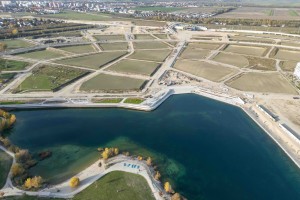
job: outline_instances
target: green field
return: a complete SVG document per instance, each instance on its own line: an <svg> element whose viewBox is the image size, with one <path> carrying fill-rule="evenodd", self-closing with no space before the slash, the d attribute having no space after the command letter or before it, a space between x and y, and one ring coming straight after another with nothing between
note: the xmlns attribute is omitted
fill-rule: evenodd
<svg viewBox="0 0 300 200"><path fill-rule="evenodd" d="M299 13L297 11L293 10L289 10L289 15L292 16L299 16Z"/></svg>
<svg viewBox="0 0 300 200"><path fill-rule="evenodd" d="M227 64L235 66L240 68L247 67L249 65L249 61L248 60L245 56L236 54L224 53L222 52L218 54L213 58L213 60L218 62Z"/></svg>
<svg viewBox="0 0 300 200"><path fill-rule="evenodd" d="M80 90L85 91L91 92L104 91L112 92L131 91L137 91L141 89L145 82L145 80L139 79L135 79L123 76L117 76L104 74L100 74L95 77L83 83L80 89Z"/></svg>
<svg viewBox="0 0 300 200"><path fill-rule="evenodd" d="M124 40L125 42L125 36L123 35L93 35L94 38L98 41L103 41L118 40Z"/></svg>
<svg viewBox="0 0 300 200"><path fill-rule="evenodd" d="M13 60L1 59L0 57L0 71L13 71L24 70L29 64L30 63L19 61Z"/></svg>
<svg viewBox="0 0 300 200"><path fill-rule="evenodd" d="M99 44L101 48L105 51L116 50L124 50L124 51L128 49L128 43L124 42L116 42L114 43L107 43Z"/></svg>
<svg viewBox="0 0 300 200"><path fill-rule="evenodd" d="M173 7L157 6L138 6L140 7L135 7L134 10L141 11L155 11L168 12L172 12L186 9L187 8L177 7Z"/></svg>
<svg viewBox="0 0 300 200"><path fill-rule="evenodd" d="M157 49L170 48L170 46L162 42L154 41L150 41L152 42L134 42L133 44L135 49Z"/></svg>
<svg viewBox="0 0 300 200"><path fill-rule="evenodd" d="M224 51L234 53L250 55L257 56L262 56L265 52L268 49L264 47L250 46L234 45L228 45L225 49Z"/></svg>
<svg viewBox="0 0 300 200"><path fill-rule="evenodd" d="M203 59L207 57L209 55L210 51L205 49L199 49L187 48L181 53L180 58L183 59Z"/></svg>
<svg viewBox="0 0 300 200"><path fill-rule="evenodd" d="M66 51L73 53L80 54L92 52L95 52L95 50L92 45L82 45L78 46L72 46L62 47L58 47L58 49Z"/></svg>
<svg viewBox="0 0 300 200"><path fill-rule="evenodd" d="M10 168L12 164L12 159L8 154L1 150L0 151L0 189L5 185L6 179L10 170Z"/></svg>
<svg viewBox="0 0 300 200"><path fill-rule="evenodd" d="M135 51L131 56L127 57L129 58L141 60L147 60L152 61L163 62L167 57L170 53L172 51L168 50L137 50L139 51Z"/></svg>
<svg viewBox="0 0 300 200"><path fill-rule="evenodd" d="M6 83L7 82L13 78L15 78L13 77L17 74L13 73L8 73L4 74L0 74L0 84Z"/></svg>
<svg viewBox="0 0 300 200"><path fill-rule="evenodd" d="M119 103L124 99L122 98L105 98L103 99L92 99L92 102L95 103Z"/></svg>
<svg viewBox="0 0 300 200"><path fill-rule="evenodd" d="M135 34L134 36L136 40L153 40L156 39L149 34Z"/></svg>
<svg viewBox="0 0 300 200"><path fill-rule="evenodd" d="M155 199L152 194L151 190L146 180L142 176L135 174L124 172L118 171L114 171L106 175L78 194L74 198L74 200L115 200L153 200Z"/></svg>
<svg viewBox="0 0 300 200"><path fill-rule="evenodd" d="M160 64L153 62L146 62L144 61L132 60L125 59L108 68L108 70L124 73L133 74L138 74L150 76L151 75L155 72L160 65Z"/></svg>
<svg viewBox="0 0 300 200"><path fill-rule="evenodd" d="M7 45L7 49L10 50L21 48L24 48L34 46L34 45L23 40L17 39L12 39L10 40L0 40L0 43L2 43L2 42L6 44Z"/></svg>
<svg viewBox="0 0 300 200"><path fill-rule="evenodd" d="M79 69L57 66L42 66L35 69L33 70L32 75L31 75L27 78L16 88L14 92L16 93L26 91L49 91L54 89L62 85L67 83L80 76L87 72L87 71Z"/></svg>
<svg viewBox="0 0 300 200"><path fill-rule="evenodd" d="M128 52L123 52L120 51L116 52L103 52L95 54L84 56L69 58L57 61L55 62L62 64L74 66L85 67L85 68L98 69L104 65L105 65L114 60L126 54Z"/></svg>
<svg viewBox="0 0 300 200"><path fill-rule="evenodd" d="M102 14L96 13L98 14L92 13L87 13L71 11L67 11L60 13L56 14L40 15L40 17L49 18L67 19L74 20L80 20L97 21L106 21L113 20L112 16L104 14Z"/></svg>
<svg viewBox="0 0 300 200"><path fill-rule="evenodd" d="M145 101L145 99L139 98L127 98L124 102L124 103L133 104L140 104Z"/></svg>
<svg viewBox="0 0 300 200"><path fill-rule="evenodd" d="M40 51L35 51L27 53L17 54L17 56L21 56L21 57L33 59L40 60L46 60L51 59L58 58L63 56L63 54L60 54L60 53L48 50L42 50Z"/></svg>

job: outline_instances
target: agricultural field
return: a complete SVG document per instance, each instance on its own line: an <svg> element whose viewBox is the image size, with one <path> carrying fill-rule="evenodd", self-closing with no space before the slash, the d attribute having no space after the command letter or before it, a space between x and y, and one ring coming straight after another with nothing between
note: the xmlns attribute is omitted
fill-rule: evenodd
<svg viewBox="0 0 300 200"><path fill-rule="evenodd" d="M61 57L65 56L62 54L54 51L46 50L43 50L39 51L35 51L27 53L18 54L16 55L24 58L27 58L39 60L47 60Z"/></svg>
<svg viewBox="0 0 300 200"><path fill-rule="evenodd" d="M127 74L138 74L142 75L151 76L159 67L161 65L155 62L148 62L146 61L132 60L125 59L108 68L107 70L114 71Z"/></svg>
<svg viewBox="0 0 300 200"><path fill-rule="evenodd" d="M152 41L150 42L134 42L133 44L135 49L155 49L170 48L170 46L162 42L156 41Z"/></svg>
<svg viewBox="0 0 300 200"><path fill-rule="evenodd" d="M226 52L236 53L241 54L257 56L264 56L262 55L266 52L267 48L264 47L250 46L234 45L229 45L223 50Z"/></svg>
<svg viewBox="0 0 300 200"><path fill-rule="evenodd" d="M279 49L275 55L274 58L280 59L283 60L287 60L298 61L299 63L300 59L300 51L287 50L283 49Z"/></svg>
<svg viewBox="0 0 300 200"><path fill-rule="evenodd" d="M168 56L171 52L171 50L139 50L137 51L136 51L130 56L127 58L142 60L146 60L159 62L163 62Z"/></svg>
<svg viewBox="0 0 300 200"><path fill-rule="evenodd" d="M220 44L206 43L189 43L188 46L188 48L192 48L199 49L197 48L203 49L214 50L218 49L221 45Z"/></svg>
<svg viewBox="0 0 300 200"><path fill-rule="evenodd" d="M13 71L24 70L28 65L29 67L29 63L21 61L12 60L2 59L0 57L0 72L3 71Z"/></svg>
<svg viewBox="0 0 300 200"><path fill-rule="evenodd" d="M89 199L106 200L110 199L117 200L122 200L126 199L131 200L153 200L155 199L152 194L151 190L145 178L141 176L136 174L118 171L113 171L115 172L111 172L92 184L88 188L84 190L73 198L75 200Z"/></svg>
<svg viewBox="0 0 300 200"><path fill-rule="evenodd" d="M177 7L173 7L157 6L138 6L140 7L135 7L134 10L139 11L156 11L167 12L171 12L178 11L186 9L187 8Z"/></svg>
<svg viewBox="0 0 300 200"><path fill-rule="evenodd" d="M242 36L230 36L230 41L235 41L246 42L261 43L275 44L276 42L275 40L266 38L252 37L248 36L250 37L244 36L246 37Z"/></svg>
<svg viewBox="0 0 300 200"><path fill-rule="evenodd" d="M124 51L128 49L128 43L124 42L116 42L112 43L106 43L98 44L104 51L119 50L124 50Z"/></svg>
<svg viewBox="0 0 300 200"><path fill-rule="evenodd" d="M5 185L6 179L10 170L10 168L12 164L12 159L8 154L1 150L0 151L0 188L1 188Z"/></svg>
<svg viewBox="0 0 300 200"><path fill-rule="evenodd" d="M276 69L276 60L267 58L260 58L256 57L246 56L249 62L249 67L252 69L258 70L271 71L275 71Z"/></svg>
<svg viewBox="0 0 300 200"><path fill-rule="evenodd" d="M81 91L92 92L99 92L103 91L110 92L116 92L133 91L137 91L141 90L146 81L141 79L136 79L123 76L117 76L105 74L100 74L95 77L83 83L81 87L80 88Z"/></svg>
<svg viewBox="0 0 300 200"><path fill-rule="evenodd" d="M221 52L215 56L212 60L218 62L227 64L235 66L240 68L247 67L249 65L249 61L248 60L245 56L236 54L226 53Z"/></svg>
<svg viewBox="0 0 300 200"><path fill-rule="evenodd" d="M60 60L56 61L57 63L62 64L74 66L89 68L94 69L98 69L107 64L119 58L127 53L128 52L117 51L119 52L103 52L95 54L77 57L74 57Z"/></svg>
<svg viewBox="0 0 300 200"><path fill-rule="evenodd" d="M118 40L124 40L125 42L125 36L123 35L93 35L94 38L98 41L103 41Z"/></svg>
<svg viewBox="0 0 300 200"><path fill-rule="evenodd" d="M210 52L209 50L201 49L186 48L181 54L180 57L182 59L202 59L206 58L209 54Z"/></svg>
<svg viewBox="0 0 300 200"><path fill-rule="evenodd" d="M112 20L113 22L114 18L110 15L95 13L87 13L71 11L66 11L61 13L55 14L37 15L37 17L52 18L62 19L77 20L98 21L108 21Z"/></svg>
<svg viewBox="0 0 300 200"><path fill-rule="evenodd" d="M237 70L219 65L212 64L204 61L186 60L179 60L175 63L174 68L194 75L200 77L207 79L211 81L218 82L225 78L227 76L232 75L237 72Z"/></svg>
<svg viewBox="0 0 300 200"><path fill-rule="evenodd" d="M136 41L137 40L153 40L156 39L149 34L136 34L134 36Z"/></svg>
<svg viewBox="0 0 300 200"><path fill-rule="evenodd" d="M160 39L168 39L168 35L166 34L153 34L154 36Z"/></svg>
<svg viewBox="0 0 300 200"><path fill-rule="evenodd" d="M5 43L7 45L7 49L10 50L16 49L29 47L34 46L34 45L30 43L20 39L11 39L9 40L0 40L0 43Z"/></svg>
<svg viewBox="0 0 300 200"><path fill-rule="evenodd" d="M280 93L297 94L296 90L292 87L288 81L279 74L277 73L262 73L250 72L242 75L226 82L226 85L239 90L246 91L255 92L266 93L270 92L271 93Z"/></svg>
<svg viewBox="0 0 300 200"><path fill-rule="evenodd" d="M297 62L295 61L281 61L280 64L280 66L283 71L294 72L295 68L297 64Z"/></svg>
<svg viewBox="0 0 300 200"><path fill-rule="evenodd" d="M40 66L32 71L32 75L31 75L22 82L14 91L14 93L26 92L37 91L51 91L55 90L61 86L75 79L85 75L87 71L79 69L57 66Z"/></svg>
<svg viewBox="0 0 300 200"><path fill-rule="evenodd" d="M62 47L58 47L58 49L73 53L78 54L88 53L91 52L95 52L95 50L92 45L82 45L78 46L70 46Z"/></svg>

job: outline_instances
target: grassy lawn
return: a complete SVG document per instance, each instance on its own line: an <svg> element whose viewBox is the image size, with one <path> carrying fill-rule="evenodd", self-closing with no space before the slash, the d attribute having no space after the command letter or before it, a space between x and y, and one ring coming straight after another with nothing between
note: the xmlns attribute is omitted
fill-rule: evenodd
<svg viewBox="0 0 300 200"><path fill-rule="evenodd" d="M100 53L84 56L69 58L61 60L56 61L57 63L69 65L82 67L94 69L98 69L104 65L126 54L128 52L104 52Z"/></svg>
<svg viewBox="0 0 300 200"><path fill-rule="evenodd" d="M84 70L66 67L56 66L42 66L38 68L33 70L32 75L31 75L27 78L16 88L15 92L30 91L47 91L52 90L62 85L67 83L72 80L82 75L87 72Z"/></svg>
<svg viewBox="0 0 300 200"><path fill-rule="evenodd" d="M172 12L182 10L187 8L176 7L172 7L156 6L140 6L135 8L134 9L134 10L141 11L157 11L168 12Z"/></svg>
<svg viewBox="0 0 300 200"><path fill-rule="evenodd" d="M12 71L23 70L30 64L26 62L12 60L2 59L0 57L0 71Z"/></svg>
<svg viewBox="0 0 300 200"><path fill-rule="evenodd" d="M123 35L93 35L93 36L97 41L106 40L104 41L109 40L107 41L112 40L125 40L125 36Z"/></svg>
<svg viewBox="0 0 300 200"><path fill-rule="evenodd" d="M150 76L155 72L160 65L160 64L153 62L146 62L144 61L132 60L125 59L108 68L108 70L124 73L133 74L138 74Z"/></svg>
<svg viewBox="0 0 300 200"><path fill-rule="evenodd" d="M162 42L154 41L150 41L152 42L134 42L133 44L135 49L156 49L165 48L169 48L170 46Z"/></svg>
<svg viewBox="0 0 300 200"><path fill-rule="evenodd" d="M73 46L61 47L57 48L59 49L73 53L80 54L84 53L95 52L94 47L93 49L92 45L82 45L78 46Z"/></svg>
<svg viewBox="0 0 300 200"><path fill-rule="evenodd" d="M125 172L117 171L113 171L115 172L111 172L100 179L87 188L80 193L75 196L74 200L95 200L93 199L102 200L143 200L152 200L156 199L152 195L151 190L146 181L142 176Z"/></svg>
<svg viewBox="0 0 300 200"><path fill-rule="evenodd" d="M182 53L180 56L180 58L185 59L202 59L206 58L209 54L210 52L209 50L201 49L186 48Z"/></svg>
<svg viewBox="0 0 300 200"><path fill-rule="evenodd" d="M92 102L95 103L119 103L124 99L122 98L106 98L104 99L92 99Z"/></svg>
<svg viewBox="0 0 300 200"><path fill-rule="evenodd" d="M224 51L234 53L250 55L257 56L262 56L267 49L268 48L253 46L248 46L232 45L228 45Z"/></svg>
<svg viewBox="0 0 300 200"><path fill-rule="evenodd" d="M136 40L153 40L156 39L149 34L135 34L134 36Z"/></svg>
<svg viewBox="0 0 300 200"><path fill-rule="evenodd" d="M40 60L45 60L52 59L56 58L61 57L64 55L57 52L46 50L42 50L40 51L35 51L27 53L19 54L17 54L17 56L21 56L21 57L33 59Z"/></svg>
<svg viewBox="0 0 300 200"><path fill-rule="evenodd" d="M80 90L85 91L92 91L90 92L97 91L109 91L113 92L124 91L136 91L140 90L143 86L145 82L145 80L139 79L135 79L127 77L121 76L116 76L104 74L100 74L95 77L83 83L80 89Z"/></svg>
<svg viewBox="0 0 300 200"><path fill-rule="evenodd" d="M299 16L299 13L297 11L293 10L289 10L289 15L292 16Z"/></svg>
<svg viewBox="0 0 300 200"><path fill-rule="evenodd" d="M144 60L155 61L159 62L163 62L167 57L170 54L171 50L139 50L137 51L136 51L130 56L128 58Z"/></svg>
<svg viewBox="0 0 300 200"><path fill-rule="evenodd" d="M249 61L248 60L245 56L236 54L223 53L221 52L213 58L214 61L231 65L241 68L246 67L249 65Z"/></svg>
<svg viewBox="0 0 300 200"><path fill-rule="evenodd" d="M141 104L144 100L145 99L139 98L127 98L124 102L124 103L133 104Z"/></svg>
<svg viewBox="0 0 300 200"><path fill-rule="evenodd" d="M10 168L12 164L12 159L8 154L1 150L0 151L0 190L3 187L6 181L6 179L10 170Z"/></svg>
<svg viewBox="0 0 300 200"><path fill-rule="evenodd" d="M2 40L0 41L2 44L2 42L6 44L7 45L7 49L10 50L21 48L24 48L34 46L34 45L25 41L18 39L12 39L10 40Z"/></svg>
<svg viewBox="0 0 300 200"><path fill-rule="evenodd" d="M124 42L116 42L118 43L114 42L116 43L107 43L99 44L101 48L105 51L116 50L124 50L124 51L128 49L128 43Z"/></svg>
<svg viewBox="0 0 300 200"><path fill-rule="evenodd" d="M7 82L12 79L13 79L16 74L14 73L7 73L5 74L0 74L0 84L6 83Z"/></svg>

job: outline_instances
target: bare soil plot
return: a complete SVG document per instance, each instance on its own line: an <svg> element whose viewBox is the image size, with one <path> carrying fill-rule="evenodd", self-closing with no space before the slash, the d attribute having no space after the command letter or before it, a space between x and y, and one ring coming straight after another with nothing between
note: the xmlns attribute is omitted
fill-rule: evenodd
<svg viewBox="0 0 300 200"><path fill-rule="evenodd" d="M188 47L193 48L198 48L203 49L214 50L218 49L221 45L220 44L206 43L190 43L189 42Z"/></svg>
<svg viewBox="0 0 300 200"><path fill-rule="evenodd" d="M62 47L58 47L58 49L74 53L79 54L87 53L91 52L95 52L95 49L91 46L93 45L81 45L79 46L72 46Z"/></svg>
<svg viewBox="0 0 300 200"><path fill-rule="evenodd" d="M289 41L283 41L282 40L281 45L286 46L299 47L300 47L300 43Z"/></svg>
<svg viewBox="0 0 300 200"><path fill-rule="evenodd" d="M281 59L281 60L285 60L300 61L300 51L287 50L283 49L279 49L275 55L274 58Z"/></svg>
<svg viewBox="0 0 300 200"><path fill-rule="evenodd" d="M98 92L102 91L113 92L134 91L137 91L142 89L146 81L141 79L135 79L123 76L117 76L104 74L100 74L95 77L83 83L81 87L80 86L80 90L90 92Z"/></svg>
<svg viewBox="0 0 300 200"><path fill-rule="evenodd" d="M103 66L125 55L128 52L117 51L119 52L104 52L90 55L84 56L74 57L56 61L56 63L74 66L76 66L94 69L98 69Z"/></svg>
<svg viewBox="0 0 300 200"><path fill-rule="evenodd" d="M266 43L270 44L274 43L272 44L276 43L276 41L272 39L265 38L251 37L234 36L231 36L230 39L230 41L237 41L246 42L261 43Z"/></svg>
<svg viewBox="0 0 300 200"><path fill-rule="evenodd" d="M276 69L276 61L274 59L264 58L255 57L247 56L246 58L248 59L249 63L249 67L252 69L260 70L271 71L275 71Z"/></svg>
<svg viewBox="0 0 300 200"><path fill-rule="evenodd" d="M297 62L295 61L281 61L280 64L280 66L283 71L294 72L295 68L297 64Z"/></svg>
<svg viewBox="0 0 300 200"><path fill-rule="evenodd" d="M246 67L250 64L249 63L248 59L244 56L236 54L226 53L221 52L213 58L214 61L231 65L241 68Z"/></svg>
<svg viewBox="0 0 300 200"><path fill-rule="evenodd" d="M160 39L168 39L168 35L166 34L154 34L154 36L158 37Z"/></svg>
<svg viewBox="0 0 300 200"><path fill-rule="evenodd" d="M136 40L153 40L156 39L149 34L135 34L134 36Z"/></svg>
<svg viewBox="0 0 300 200"><path fill-rule="evenodd" d="M227 76L231 74L233 74L237 72L235 69L221 66L222 65L217 65L209 63L203 61L187 60L179 60L175 63L174 68L194 75L197 76L213 81L218 82L220 81Z"/></svg>
<svg viewBox="0 0 300 200"><path fill-rule="evenodd" d="M34 59L39 60L45 60L57 58L65 56L64 55L58 52L47 50L43 50L39 51L35 51L27 53L19 54L16 55L26 58Z"/></svg>
<svg viewBox="0 0 300 200"><path fill-rule="evenodd" d="M98 41L117 40L125 40L125 36L123 35L93 35L94 38Z"/></svg>
<svg viewBox="0 0 300 200"><path fill-rule="evenodd" d="M105 43L99 44L101 48L105 51L116 50L127 50L128 48L128 43L124 42L117 42L113 43Z"/></svg>
<svg viewBox="0 0 300 200"><path fill-rule="evenodd" d="M138 74L150 76L159 68L161 64L153 62L140 61L136 60L131 60L125 59L108 68L108 70L129 74Z"/></svg>
<svg viewBox="0 0 300 200"><path fill-rule="evenodd" d="M262 56L265 52L267 49L268 48L254 46L250 46L234 45L228 45L224 50L224 51L234 53L250 55L257 56Z"/></svg>
<svg viewBox="0 0 300 200"><path fill-rule="evenodd" d="M289 82L278 73L261 73L251 72L242 75L226 82L226 85L239 90L246 91L265 93L280 93L297 94L296 90L291 86Z"/></svg>
<svg viewBox="0 0 300 200"><path fill-rule="evenodd" d="M199 49L187 48L181 53L180 58L183 59L204 59L209 55L210 51L209 50Z"/></svg>
<svg viewBox="0 0 300 200"><path fill-rule="evenodd" d="M136 51L130 56L127 58L142 60L146 60L159 62L163 62L168 56L171 52L171 50L139 50L137 51Z"/></svg>
<svg viewBox="0 0 300 200"><path fill-rule="evenodd" d="M162 42L156 41L152 41L150 42L134 42L133 44L135 49L155 49L170 48L170 46Z"/></svg>

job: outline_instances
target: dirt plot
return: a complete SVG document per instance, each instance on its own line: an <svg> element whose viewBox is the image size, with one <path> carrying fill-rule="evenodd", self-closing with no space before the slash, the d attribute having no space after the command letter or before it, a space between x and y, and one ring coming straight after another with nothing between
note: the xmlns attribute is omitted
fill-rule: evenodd
<svg viewBox="0 0 300 200"><path fill-rule="evenodd" d="M90 92L104 91L111 92L136 91L141 90L146 81L141 79L135 79L127 77L121 76L116 76L104 74L101 74L83 83L81 87L80 86L80 90Z"/></svg>
<svg viewBox="0 0 300 200"><path fill-rule="evenodd" d="M185 60L179 60L175 63L174 68L194 75L213 81L218 82L220 81L227 76L228 76L237 72L235 69L221 66L222 65L217 65L205 62L205 61Z"/></svg>
<svg viewBox="0 0 300 200"><path fill-rule="evenodd" d="M58 47L58 49L74 53L79 54L93 52L95 52L95 50L92 45L81 45L79 46L72 46L62 47Z"/></svg>
<svg viewBox="0 0 300 200"><path fill-rule="evenodd" d="M108 68L107 70L119 72L129 74L138 74L150 76L151 75L156 71L161 64L153 62L140 61L136 60L131 60L125 59Z"/></svg>
<svg viewBox="0 0 300 200"><path fill-rule="evenodd" d="M41 51L35 51L27 53L19 54L16 55L19 56L26 58L41 60L45 60L57 58L65 56L64 55L57 52L52 51L48 50L43 50Z"/></svg>
<svg viewBox="0 0 300 200"><path fill-rule="evenodd" d="M189 43L188 46L190 48L198 48L203 49L214 50L218 49L221 45L220 44L206 43Z"/></svg>
<svg viewBox="0 0 300 200"><path fill-rule="evenodd" d="M230 36L230 41L239 41L243 42L264 43L272 44L273 42L273 44L277 42L276 41L272 39L265 38L251 37L234 36Z"/></svg>
<svg viewBox="0 0 300 200"><path fill-rule="evenodd" d="M122 42L116 42L114 43L108 43L98 44L104 51L117 50L127 50L128 48L128 43Z"/></svg>
<svg viewBox="0 0 300 200"><path fill-rule="evenodd" d="M160 39L168 39L168 35L166 34L155 34L153 35Z"/></svg>
<svg viewBox="0 0 300 200"><path fill-rule="evenodd" d="M69 58L57 61L56 62L60 64L83 67L87 68L98 69L104 65L107 64L112 61L119 58L127 53L128 52L123 52L120 51L116 52L103 52L101 53L84 56Z"/></svg>
<svg viewBox="0 0 300 200"><path fill-rule="evenodd" d="M227 85L234 88L239 90L246 91L265 93L280 93L297 94L296 90L291 86L289 82L278 73L263 73L249 72L251 73L246 73L240 76L226 82L226 86Z"/></svg>
<svg viewBox="0 0 300 200"><path fill-rule="evenodd" d="M187 48L181 53L180 58L183 59L202 59L206 58L209 54L210 52L209 50L199 49Z"/></svg>
<svg viewBox="0 0 300 200"><path fill-rule="evenodd" d="M218 62L227 64L235 66L241 68L246 67L250 64L249 63L248 59L244 56L236 54L226 53L221 52L213 58L213 60Z"/></svg>
<svg viewBox="0 0 300 200"><path fill-rule="evenodd" d="M171 52L171 50L139 50L137 51L136 51L130 56L127 58L142 60L146 60L159 62L163 62L168 56Z"/></svg>
<svg viewBox="0 0 300 200"><path fill-rule="evenodd" d="M300 51L296 51L281 49L279 49L275 55L274 58L280 59L283 60L287 60L300 61Z"/></svg>
<svg viewBox="0 0 300 200"><path fill-rule="evenodd" d="M152 42L134 42L133 44L135 49L157 49L166 48L170 48L170 46L162 42L154 41L150 41Z"/></svg>
<svg viewBox="0 0 300 200"><path fill-rule="evenodd" d="M125 36L123 35L93 35L94 38L99 41L104 40L125 40Z"/></svg>
<svg viewBox="0 0 300 200"><path fill-rule="evenodd" d="M275 71L276 69L276 61L274 59L262 58L256 57L246 56L249 62L249 66L252 69L260 70L271 71Z"/></svg>
<svg viewBox="0 0 300 200"><path fill-rule="evenodd" d="M254 46L250 46L234 45L228 45L224 50L224 51L229 52L241 54L251 55L256 56L262 56L265 52L267 49L268 48Z"/></svg>
<svg viewBox="0 0 300 200"><path fill-rule="evenodd" d="M280 64L280 66L283 71L294 72L295 68L297 64L297 62L295 61L281 61Z"/></svg>
<svg viewBox="0 0 300 200"><path fill-rule="evenodd" d="M153 40L156 39L149 34L135 34L134 36L136 40Z"/></svg>
<svg viewBox="0 0 300 200"><path fill-rule="evenodd" d="M300 43L289 41L283 41L282 40L281 45L286 46L299 47L300 47Z"/></svg>

